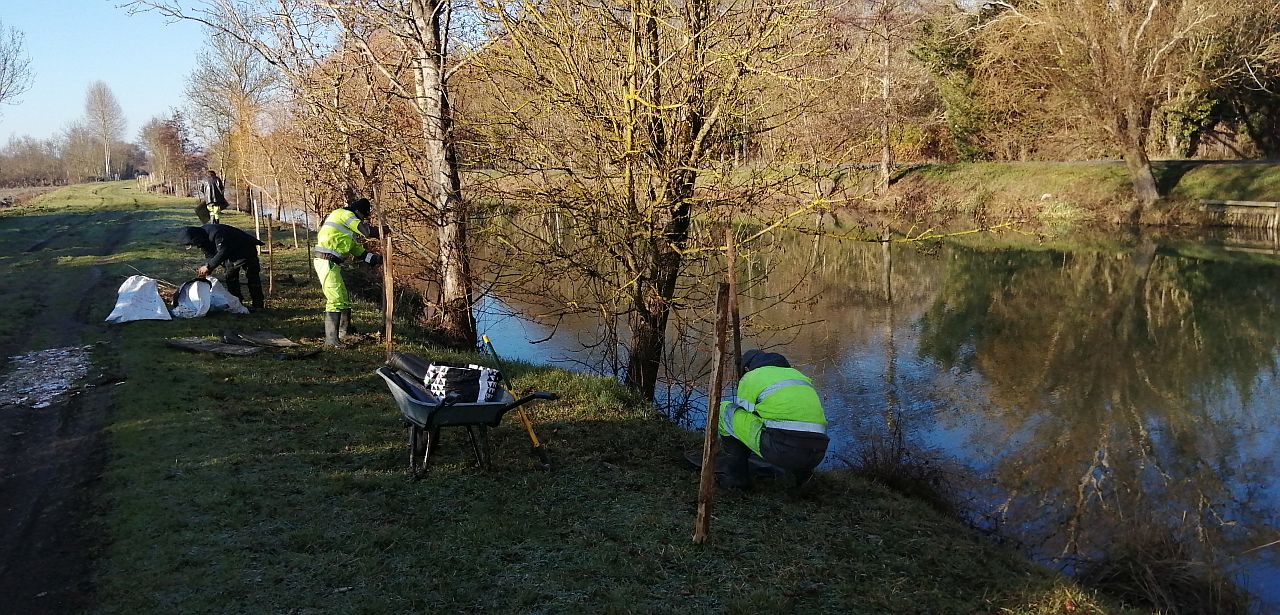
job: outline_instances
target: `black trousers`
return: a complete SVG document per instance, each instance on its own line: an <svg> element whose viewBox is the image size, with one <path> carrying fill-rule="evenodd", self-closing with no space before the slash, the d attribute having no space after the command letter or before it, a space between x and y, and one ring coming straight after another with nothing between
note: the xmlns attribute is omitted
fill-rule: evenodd
<svg viewBox="0 0 1280 615"><path fill-rule="evenodd" d="M761 456L766 462L784 469L799 483L806 481L825 456L829 441L825 434L767 428L761 430L760 442ZM724 436L722 440L722 455L717 461L717 477L725 487L745 488L750 482L750 470L749 459L751 452L747 445L730 436Z"/></svg>
<svg viewBox="0 0 1280 615"><path fill-rule="evenodd" d="M252 301L252 308L261 310L265 304L260 275L260 260L255 256L250 258L227 262L225 285L228 291L243 302L244 298L241 292L240 283L240 273L243 269L246 276L248 288Z"/></svg>

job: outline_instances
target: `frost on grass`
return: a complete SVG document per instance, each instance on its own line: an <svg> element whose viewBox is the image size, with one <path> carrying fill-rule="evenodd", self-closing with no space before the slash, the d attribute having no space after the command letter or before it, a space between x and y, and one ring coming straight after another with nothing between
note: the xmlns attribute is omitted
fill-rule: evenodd
<svg viewBox="0 0 1280 615"><path fill-rule="evenodd" d="M9 358L8 374L0 385L0 405L28 406L36 409L48 407L71 388L74 383L85 377L88 371L92 346L73 346L31 352Z"/></svg>

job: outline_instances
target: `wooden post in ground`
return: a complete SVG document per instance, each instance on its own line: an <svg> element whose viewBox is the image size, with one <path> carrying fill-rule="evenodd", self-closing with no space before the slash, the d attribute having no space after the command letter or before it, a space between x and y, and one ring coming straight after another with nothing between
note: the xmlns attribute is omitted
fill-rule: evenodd
<svg viewBox="0 0 1280 615"><path fill-rule="evenodd" d="M715 460L717 445L720 404L724 370L726 339L726 331L729 319L729 284L722 282L719 286L717 297L715 346L712 359L712 372L710 382L701 471L699 484L698 505L693 540L694 544L702 544L708 539L715 486Z"/></svg>
<svg viewBox="0 0 1280 615"><path fill-rule="evenodd" d="M382 234L383 246L383 260L382 265L383 269L384 301L384 342L388 360L393 352L393 325L394 303L394 279L392 271L392 240L389 232Z"/></svg>
<svg viewBox="0 0 1280 615"><path fill-rule="evenodd" d="M381 227L379 236L382 244L382 253L383 295L384 327L383 336L386 355L389 360L393 351L394 279L392 268L393 258L389 219L386 214L386 209L378 198L378 190L376 186L372 190L373 202L377 204L378 210L378 220Z"/></svg>
<svg viewBox="0 0 1280 615"><path fill-rule="evenodd" d="M269 213L266 217L266 244L268 256L268 282L267 295L269 299L273 295L274 283L274 258L273 227L273 216Z"/></svg>
<svg viewBox="0 0 1280 615"><path fill-rule="evenodd" d="M292 227L294 248L297 249L299 248L299 243L297 229L297 220L295 216L291 221Z"/></svg>
<svg viewBox="0 0 1280 615"><path fill-rule="evenodd" d="M261 240L262 236L260 218L260 213L257 201L252 199L250 194L250 202L254 219L255 229L255 238ZM258 248L259 253L261 253L261 245Z"/></svg>

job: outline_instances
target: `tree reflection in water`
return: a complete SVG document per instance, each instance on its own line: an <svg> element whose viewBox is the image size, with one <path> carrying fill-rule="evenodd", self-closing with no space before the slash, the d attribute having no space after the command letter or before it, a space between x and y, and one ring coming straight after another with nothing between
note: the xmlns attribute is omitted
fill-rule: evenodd
<svg viewBox="0 0 1280 615"><path fill-rule="evenodd" d="M942 290L920 320L920 353L947 369L971 370L982 377L989 403L981 420L987 424L966 446L975 450L997 451L989 472L1005 498L997 513L1006 528L1014 528L1042 554L1056 554L1066 562L1095 559L1136 541L1177 542L1185 556L1225 568L1233 565L1229 557L1275 537L1269 526L1277 504L1266 495L1273 474L1274 439L1263 410L1275 407L1251 402L1257 396L1275 397L1280 328L1275 320L1280 294L1274 268L1191 260L1161 254L1149 242L1125 256L1095 253L953 251Z"/></svg>

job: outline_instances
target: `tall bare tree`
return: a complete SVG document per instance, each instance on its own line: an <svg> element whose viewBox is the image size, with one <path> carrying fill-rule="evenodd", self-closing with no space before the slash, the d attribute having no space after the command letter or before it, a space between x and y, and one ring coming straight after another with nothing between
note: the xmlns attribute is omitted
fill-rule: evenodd
<svg viewBox="0 0 1280 615"><path fill-rule="evenodd" d="M448 88L451 58L449 42L454 6L448 0L389 0L375 3L353 0L278 0L269 6L226 0L175 1L171 0L136 0L126 5L136 10L156 10L169 17L195 20L248 44L289 77L294 93L310 113L324 116L343 135L358 130L390 131L386 141L397 146L409 171L397 175L414 205L430 213L427 218L434 231L437 251L433 269L438 271L441 291L436 311L440 329L460 346L473 346L476 334L467 242L468 220L453 142L453 115ZM366 94L407 102L412 122L393 122L363 115L368 108L389 109L388 104L355 104L347 79L367 76ZM357 180L367 183L377 180L386 169L348 142L343 157L351 191ZM335 70L334 64L351 61L351 53L357 53L363 66L345 65L349 70ZM334 77L326 81L315 79L326 72Z"/></svg>
<svg viewBox="0 0 1280 615"><path fill-rule="evenodd" d="M91 84L86 92L84 124L98 141L102 149L103 157L103 178L110 178L112 174L112 164L111 155L113 146L121 141L126 127L126 119L120 106L112 92L105 82L99 80Z"/></svg>
<svg viewBox="0 0 1280 615"><path fill-rule="evenodd" d="M217 166L229 185L240 186L252 181L251 146L259 135L258 119L280 84L280 74L250 46L223 32L209 30L206 47L198 54L197 66L188 77L185 93L193 111L192 117L208 142L213 164Z"/></svg>
<svg viewBox="0 0 1280 615"><path fill-rule="evenodd" d="M1018 2L1002 1L990 3L1004 10L985 27L983 68L989 80L1026 92L1025 99L1046 91L1062 93L1101 126L1111 144L1122 153L1137 198L1128 215L1134 221L1160 197L1147 150L1153 114L1162 101L1185 98L1177 93L1204 89L1251 68L1250 62L1265 62L1274 57L1278 0L1027 0Z"/></svg>
<svg viewBox="0 0 1280 615"><path fill-rule="evenodd" d="M723 243L723 234L699 236L694 219L700 214L726 221L766 193L751 183L753 172L724 173L719 159L735 140L783 124L803 112L815 80L807 71L828 53L821 9L797 3L750 0L723 5L707 0L639 0L603 4L586 0L555 0L534 4L499 0L487 6L503 40L476 62L491 83L480 96L493 115L478 130L487 133L490 149L512 173L494 186L523 212L537 214L516 220L504 242L524 250L523 258L544 265L526 283L539 295L558 298L562 312L593 311L607 322L625 321L628 333L604 344L626 346L626 384L650 399L654 396L666 350L668 324L703 291L697 284L711 271L700 269ZM538 220L551 220L549 232L543 231ZM769 204L782 209L796 203L782 201Z"/></svg>
<svg viewBox="0 0 1280 615"><path fill-rule="evenodd" d="M30 66L30 58L25 55L23 43L24 36L22 32L12 27L6 28L0 20L0 103L16 103L16 98L28 90L33 81L33 76Z"/></svg>

